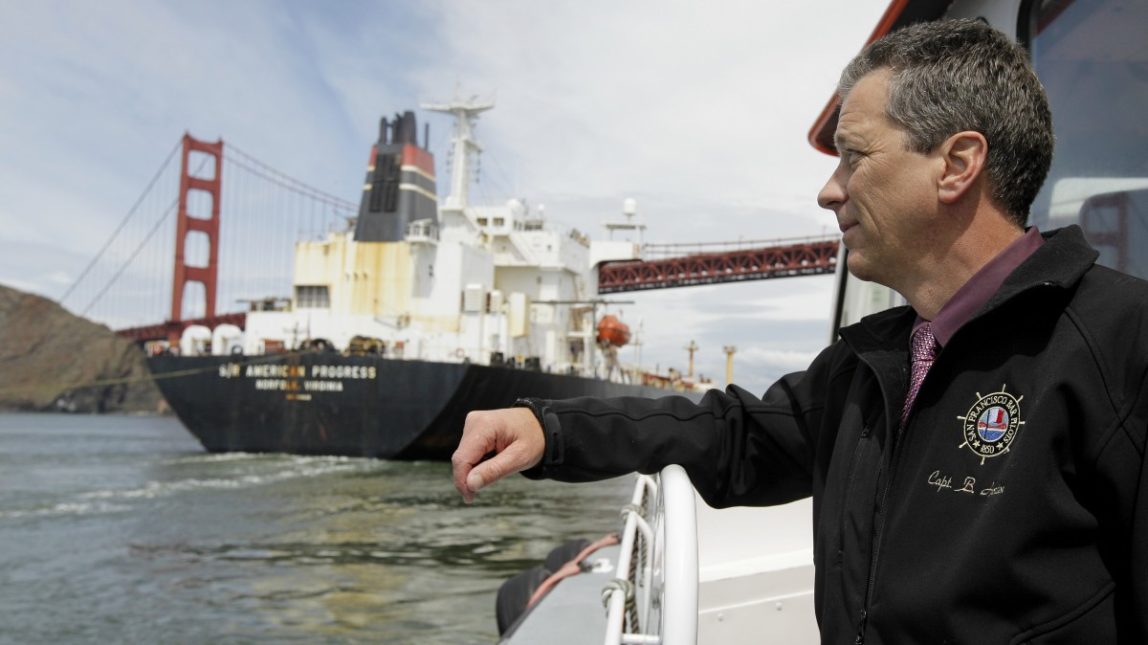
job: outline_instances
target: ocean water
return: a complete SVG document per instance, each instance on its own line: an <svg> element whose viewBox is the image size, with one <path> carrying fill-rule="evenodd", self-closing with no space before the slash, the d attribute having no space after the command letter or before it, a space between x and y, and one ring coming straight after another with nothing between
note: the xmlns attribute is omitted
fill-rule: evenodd
<svg viewBox="0 0 1148 645"><path fill-rule="evenodd" d="M504 579L541 561L551 548L570 538L595 538L619 528L618 508L628 500L631 478L579 485L529 481L516 476L482 493L474 505L463 504L451 485L449 463L241 454L208 455L174 418L0 413L0 643L332 643L351 642L443 644L496 643L495 592Z"/></svg>

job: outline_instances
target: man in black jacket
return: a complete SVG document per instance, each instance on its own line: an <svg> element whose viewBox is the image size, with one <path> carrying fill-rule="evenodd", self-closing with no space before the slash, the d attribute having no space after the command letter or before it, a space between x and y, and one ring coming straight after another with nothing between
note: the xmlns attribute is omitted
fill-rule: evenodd
<svg viewBox="0 0 1148 645"><path fill-rule="evenodd" d="M1023 223L1051 162L1052 132L1047 101L1022 49L977 20L912 25L870 45L845 69L839 88L842 103L835 139L841 161L817 200L837 215L851 274L897 289L911 305L875 314L850 327L803 372L784 377L759 398L732 384L725 392L710 391L697 405L683 398L531 401L507 410L470 413L454 461L454 483L468 502L479 489L513 472L579 482L682 463L703 498L713 506L777 504L813 495L815 596L821 638L827 643L1146 643L1148 634L1148 284L1093 264L1097 256L1074 226L1044 235Z"/></svg>

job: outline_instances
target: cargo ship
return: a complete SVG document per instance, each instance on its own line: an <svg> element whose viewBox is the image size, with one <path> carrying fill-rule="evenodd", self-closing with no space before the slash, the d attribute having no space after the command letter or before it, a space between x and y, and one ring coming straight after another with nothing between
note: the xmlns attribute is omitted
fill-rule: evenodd
<svg viewBox="0 0 1148 645"><path fill-rule="evenodd" d="M453 115L449 193L440 200L426 130L420 145L416 115L412 110L381 119L378 141L372 146L358 216L346 230L295 245L292 297L254 302L243 327L187 327L178 346L155 347L147 363L171 409L209 452L276 452L404 459L447 459L456 446L467 411L509 406L519 397L658 396L674 393L697 397L708 385L673 371L659 375L621 364L618 353L632 338L628 326L606 310L613 302L598 298L595 265L604 261L637 259L644 227L632 199L623 204L624 217L606 227L628 239L593 240L578 230L561 230L546 218L544 209L515 198L502 205L472 205L468 196L473 167L482 148L474 138L478 115L494 106L471 98L422 108Z"/></svg>

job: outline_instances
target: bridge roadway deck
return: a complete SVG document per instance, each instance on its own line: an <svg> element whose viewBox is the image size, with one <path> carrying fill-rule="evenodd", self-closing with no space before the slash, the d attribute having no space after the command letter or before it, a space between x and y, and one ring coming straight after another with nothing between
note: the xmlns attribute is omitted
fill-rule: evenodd
<svg viewBox="0 0 1148 645"><path fill-rule="evenodd" d="M604 294L653 289L670 288L709 284L833 273L836 269L840 244L839 239L833 238L753 248L693 254L681 257L603 263L598 269L598 293Z"/></svg>

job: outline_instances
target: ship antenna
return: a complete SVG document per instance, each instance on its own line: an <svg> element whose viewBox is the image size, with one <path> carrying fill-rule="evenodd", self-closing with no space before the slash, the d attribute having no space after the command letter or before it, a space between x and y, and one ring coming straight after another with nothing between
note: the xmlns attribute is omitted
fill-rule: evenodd
<svg viewBox="0 0 1148 645"><path fill-rule="evenodd" d="M464 210L468 205L468 193L471 174L471 165L482 149L474 137L473 131L479 114L494 107L493 101L480 101L476 96L463 100L457 96L448 103L425 103L420 106L429 111L451 114L454 118L454 129L451 148L452 166L450 190L442 210Z"/></svg>

